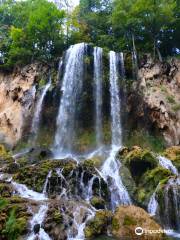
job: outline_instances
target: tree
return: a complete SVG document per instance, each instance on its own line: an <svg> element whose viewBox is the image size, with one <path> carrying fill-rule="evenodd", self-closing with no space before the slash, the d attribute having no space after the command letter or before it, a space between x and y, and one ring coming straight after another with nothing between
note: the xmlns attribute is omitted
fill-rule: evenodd
<svg viewBox="0 0 180 240"><path fill-rule="evenodd" d="M9 0L0 5L0 12L2 17L0 20L0 34L4 34L2 30L6 26L6 32L5 37L2 35L3 41L0 45L0 53L1 61L6 67L10 67L16 64L25 64L35 60L41 60L46 61L52 58L61 54L64 48L64 40L63 23L65 15L64 11L58 9L54 3L51 3L46 0L29 0L16 2L12 0Z"/></svg>
<svg viewBox="0 0 180 240"><path fill-rule="evenodd" d="M124 36L126 37L129 47L130 39L132 37L132 45L135 52L134 45L134 39L140 43L144 43L148 51L153 45L154 54L155 56L155 49L158 53L160 59L161 58L159 50L160 44L160 35L168 28L169 24L175 21L174 11L176 6L176 0L114 0L114 6L112 18L113 27L115 32L119 31Z"/></svg>

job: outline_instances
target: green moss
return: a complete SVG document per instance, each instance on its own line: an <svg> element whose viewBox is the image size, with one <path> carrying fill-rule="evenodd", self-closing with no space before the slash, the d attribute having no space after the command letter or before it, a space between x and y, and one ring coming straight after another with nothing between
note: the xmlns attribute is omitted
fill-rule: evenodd
<svg viewBox="0 0 180 240"><path fill-rule="evenodd" d="M104 209L105 207L105 200L99 197L93 197L91 200L91 202L92 206L93 206L97 209Z"/></svg>
<svg viewBox="0 0 180 240"><path fill-rule="evenodd" d="M99 167L101 165L102 159L99 157L93 157L93 158L85 160L82 165L83 167L87 169L91 169L95 167Z"/></svg>
<svg viewBox="0 0 180 240"><path fill-rule="evenodd" d="M166 96L167 101L171 104L175 104L176 102L174 96L170 95Z"/></svg>
<svg viewBox="0 0 180 240"><path fill-rule="evenodd" d="M3 164L6 163L10 163L14 162L14 161L10 152L7 151L4 145L0 144L0 164L3 163Z"/></svg>
<svg viewBox="0 0 180 240"><path fill-rule="evenodd" d="M137 221L131 216L126 215L124 219L123 225L125 226L136 225L137 223Z"/></svg>
<svg viewBox="0 0 180 240"><path fill-rule="evenodd" d="M57 209L54 213L53 218L53 219L57 224L62 223L63 219L63 218L61 214Z"/></svg>
<svg viewBox="0 0 180 240"><path fill-rule="evenodd" d="M117 218L113 218L112 221L112 229L114 230L118 230L120 226L119 227L119 222Z"/></svg>
<svg viewBox="0 0 180 240"><path fill-rule="evenodd" d="M111 224L112 218L112 213L109 211L102 210L97 212L94 218L95 219L90 220L87 224L86 228L85 229L85 237L88 238L92 238L92 237L101 235L105 233L106 233L108 225Z"/></svg>

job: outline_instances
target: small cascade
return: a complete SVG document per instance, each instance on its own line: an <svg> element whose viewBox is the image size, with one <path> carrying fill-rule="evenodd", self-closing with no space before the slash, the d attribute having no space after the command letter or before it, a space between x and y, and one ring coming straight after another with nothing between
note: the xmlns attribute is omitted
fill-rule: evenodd
<svg viewBox="0 0 180 240"><path fill-rule="evenodd" d="M48 175L47 175L43 189L43 194L46 195L47 195L47 187L49 178L51 177L52 171L49 171Z"/></svg>
<svg viewBox="0 0 180 240"><path fill-rule="evenodd" d="M33 139L35 142L39 128L40 121L41 115L43 104L43 102L47 92L51 85L51 79L49 79L49 82L45 85L41 91L41 94L37 102L35 109L34 116L32 122L31 128L31 132L34 136L34 139Z"/></svg>
<svg viewBox="0 0 180 240"><path fill-rule="evenodd" d="M62 173L63 171L63 167L62 169L58 168L59 169L56 169L57 176L61 179L61 187L60 185L61 189L60 198L63 198L68 199L67 192L67 190L64 186L63 188L62 181L63 183L63 180L67 187L68 185L68 184L65 178Z"/></svg>
<svg viewBox="0 0 180 240"><path fill-rule="evenodd" d="M178 171L176 167L172 164L171 160L167 159L167 158L162 156L158 156L159 164L164 168L170 170L173 174L178 175Z"/></svg>
<svg viewBox="0 0 180 240"><path fill-rule="evenodd" d="M151 216L155 216L157 211L158 205L158 203L156 199L156 190L151 197L148 205L148 212Z"/></svg>
<svg viewBox="0 0 180 240"><path fill-rule="evenodd" d="M32 190L28 189L26 185L20 184L12 181L11 183L15 190L18 194L19 195L23 198L25 198L33 200L40 201L47 200L47 199L43 193L39 193Z"/></svg>
<svg viewBox="0 0 180 240"><path fill-rule="evenodd" d="M116 159L116 155L119 149L119 147L113 147L110 153L110 155L105 162L101 170L101 173L104 178L106 182L108 182L111 194L111 199L112 209L113 209L117 208L115 207L121 204L123 205L127 205L131 204L131 201L128 193L127 190L123 184L119 173L120 165L120 161L119 163Z"/></svg>
<svg viewBox="0 0 180 240"><path fill-rule="evenodd" d="M121 51L120 55L120 59L121 71L121 77L124 78L125 78L125 70L124 59L124 55Z"/></svg>
<svg viewBox="0 0 180 240"><path fill-rule="evenodd" d="M164 197L163 205L160 216L162 222L165 227L165 228L169 228L174 229L179 232L180 232L180 217L179 219L180 213L180 178L171 178L166 185L164 191Z"/></svg>
<svg viewBox="0 0 180 240"><path fill-rule="evenodd" d="M75 127L76 111L77 107L76 105L82 89L83 83L84 58L86 44L81 43L72 46L67 50L65 60L66 66L61 89L62 93L57 121L57 130L55 135L54 148L54 154L55 156L71 154L73 149L73 143L75 135Z"/></svg>
<svg viewBox="0 0 180 240"><path fill-rule="evenodd" d="M93 196L93 188L94 180L98 178L95 174L89 181L88 184L87 188L87 192L86 201L88 201L89 202Z"/></svg>
<svg viewBox="0 0 180 240"><path fill-rule="evenodd" d="M102 48L96 47L94 49L94 89L95 107L95 123L96 141L97 146L99 149L102 145L102 137L103 139L102 132L102 79L103 74L102 71L102 56L103 52Z"/></svg>
<svg viewBox="0 0 180 240"><path fill-rule="evenodd" d="M84 206L77 206L73 214L73 226L77 231L77 233L74 237L74 235L70 230L68 234L67 240L83 240L85 239L84 232L85 227L87 222L95 216L95 211L90 208L88 208ZM84 221L84 216L86 216L85 219Z"/></svg>
<svg viewBox="0 0 180 240"><path fill-rule="evenodd" d="M40 206L39 210L33 217L30 222L31 228L31 232L33 232L29 235L31 236L28 236L27 240L37 240L35 239L44 240L51 240L51 239L47 233L46 233L42 227L42 224L45 218L46 214L48 210L48 205L44 204ZM35 234L33 230L35 225L38 224L40 225L40 229L39 233Z"/></svg>
<svg viewBox="0 0 180 240"><path fill-rule="evenodd" d="M118 56L115 52L111 51L110 54L110 82L111 104L111 125L112 139L112 143L111 150L109 156L106 160L102 167L101 172L102 176L104 177L105 181L109 183L109 185L111 192L111 201L112 207L114 210L116 206L120 204L127 205L131 203L131 201L128 193L125 187L122 182L119 172L120 167L120 163L116 159L116 155L122 145L122 130L121 126L120 105L119 89L118 78L119 80L118 71L118 65L117 67L118 60Z"/></svg>

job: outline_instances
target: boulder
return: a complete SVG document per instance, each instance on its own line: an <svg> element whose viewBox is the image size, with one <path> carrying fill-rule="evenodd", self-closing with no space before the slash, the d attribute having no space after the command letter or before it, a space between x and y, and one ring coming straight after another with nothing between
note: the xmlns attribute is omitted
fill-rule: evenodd
<svg viewBox="0 0 180 240"><path fill-rule="evenodd" d="M159 233L162 229L159 224L156 223L149 215L146 211L141 208L132 205L130 206L121 206L118 208L116 210L112 220L112 230L113 236L117 238L118 239L127 239L125 238L133 239L154 240L165 240L164 235L163 233ZM134 232L136 231L141 233L143 231L140 229L139 231L135 228L139 228L139 227L142 228L144 232L142 235L138 235Z"/></svg>

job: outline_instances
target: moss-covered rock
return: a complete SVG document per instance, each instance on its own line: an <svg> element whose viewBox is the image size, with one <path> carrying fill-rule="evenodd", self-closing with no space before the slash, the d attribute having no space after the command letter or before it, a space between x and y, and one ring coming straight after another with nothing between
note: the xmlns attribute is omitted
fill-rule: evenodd
<svg viewBox="0 0 180 240"><path fill-rule="evenodd" d="M126 166L122 165L120 168L120 175L123 183L126 187L132 199L133 197L134 199L134 194L136 190L136 185L134 180L129 170Z"/></svg>
<svg viewBox="0 0 180 240"><path fill-rule="evenodd" d="M10 184L6 183L0 183L0 197L7 198L11 197L12 195L13 190Z"/></svg>
<svg viewBox="0 0 180 240"><path fill-rule="evenodd" d="M42 192L45 181L47 176L49 172L58 168L62 168L64 176L67 176L76 166L76 162L69 160L46 160L48 161L43 161L38 164L29 166L22 167L20 171L16 174L14 176L14 180L20 183L25 184L30 188L38 192Z"/></svg>
<svg viewBox="0 0 180 240"><path fill-rule="evenodd" d="M99 210L101 211L96 212L94 219L90 220L87 224L85 230L85 236L87 239L91 239L93 237L100 236L98 235L106 234L108 230L108 227L109 229L111 224L112 218L112 212L104 210Z"/></svg>
<svg viewBox="0 0 180 240"><path fill-rule="evenodd" d="M93 157L93 158L85 160L82 165L83 167L84 168L90 170L92 169L93 171L95 167L96 168L100 167L100 166L102 162L102 158L98 157Z"/></svg>
<svg viewBox="0 0 180 240"><path fill-rule="evenodd" d="M4 145L0 144L0 167L4 167L5 163L6 165L8 164L12 164L14 162L14 158L13 160L11 153L6 149Z"/></svg>
<svg viewBox="0 0 180 240"><path fill-rule="evenodd" d="M113 236L119 239L127 238L131 239L135 239L138 237L135 233L135 231L136 227L140 227L147 230L158 230L162 228L155 222L155 221L151 219L147 212L146 212L141 208L131 205L133 206L122 206L118 208L116 210L112 220L112 230ZM156 240L165 239L163 234L162 233L158 234L154 234L143 234L140 238L140 239L147 240Z"/></svg>
<svg viewBox="0 0 180 240"><path fill-rule="evenodd" d="M157 160L149 150L144 150L141 148L137 146L134 146L125 156L123 155L122 161L126 167L130 170L132 176L135 182L138 183L142 175L147 171L156 167L158 164Z"/></svg>
<svg viewBox="0 0 180 240"><path fill-rule="evenodd" d="M92 206L96 208L97 209L104 209L105 207L105 200L99 197L93 197L91 200L91 202Z"/></svg>
<svg viewBox="0 0 180 240"><path fill-rule="evenodd" d="M135 198L138 204L140 204L140 206L147 206L148 203L150 198L157 187L159 183L163 182L167 182L170 176L172 175L170 171L161 167L157 167L153 169L146 172L142 177L136 191Z"/></svg>

